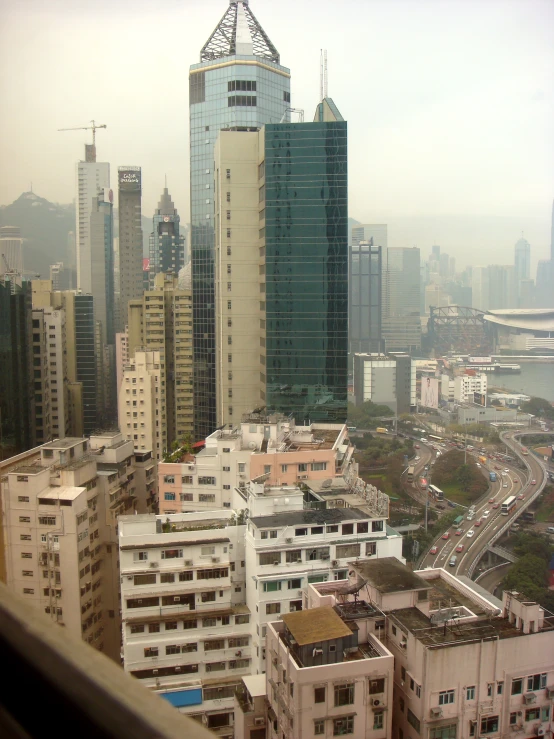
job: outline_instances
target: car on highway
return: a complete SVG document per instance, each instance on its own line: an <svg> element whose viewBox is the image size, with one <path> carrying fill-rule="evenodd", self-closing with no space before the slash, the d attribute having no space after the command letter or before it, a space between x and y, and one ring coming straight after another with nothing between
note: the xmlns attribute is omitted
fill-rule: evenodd
<svg viewBox="0 0 554 739"><path fill-rule="evenodd" d="M436 555L438 551L438 546L434 546L429 550L429 554L434 555Z"/></svg>
<svg viewBox="0 0 554 739"><path fill-rule="evenodd" d="M503 485L503 488L507 488L508 486L507 482L506 484L505 482Z"/></svg>
<svg viewBox="0 0 554 739"><path fill-rule="evenodd" d="M462 529L458 529L455 531L455 535L457 536L461 536L463 534L463 530Z"/></svg>
<svg viewBox="0 0 554 739"><path fill-rule="evenodd" d="M525 499L525 495L521 493L517 497L518 500L523 500Z"/></svg>
<svg viewBox="0 0 554 739"><path fill-rule="evenodd" d="M414 461L418 461L420 460L420 456L418 456L416 455L414 459L416 460Z"/></svg>
<svg viewBox="0 0 554 739"><path fill-rule="evenodd" d="M466 519L468 521L472 521L474 517L474 512L470 511L467 516Z"/></svg>
<svg viewBox="0 0 554 739"><path fill-rule="evenodd" d="M495 498L493 496L491 499L490 497L488 502L492 504L493 503L495 502Z"/></svg>
<svg viewBox="0 0 554 739"><path fill-rule="evenodd" d="M509 470L510 469L506 468L502 471L507 474L508 472L509 474Z"/></svg>
<svg viewBox="0 0 554 739"><path fill-rule="evenodd" d="M500 503L496 502L492 505L492 508L496 510L497 509L500 507Z"/></svg>
<svg viewBox="0 0 554 739"><path fill-rule="evenodd" d="M459 553L463 552L464 550L464 546L465 545L461 544L457 546L455 551Z"/></svg>
<svg viewBox="0 0 554 739"><path fill-rule="evenodd" d="M450 538L450 534L449 532L445 532L442 536L441 538L445 540L448 540Z"/></svg>
<svg viewBox="0 0 554 739"><path fill-rule="evenodd" d="M476 463L476 467L479 468L481 468L481 464L480 463Z"/></svg>
<svg viewBox="0 0 554 739"><path fill-rule="evenodd" d="M475 534L475 531L472 529L468 531L466 535L467 538L473 538Z"/></svg>
<svg viewBox="0 0 554 739"><path fill-rule="evenodd" d="M534 479L531 480L531 485L536 485L536 480Z"/></svg>
<svg viewBox="0 0 554 739"><path fill-rule="evenodd" d="M480 518L478 519L477 519L474 525L477 527L481 526L482 522L482 519Z"/></svg>
<svg viewBox="0 0 554 739"><path fill-rule="evenodd" d="M500 470L501 468L499 466L495 466L495 470Z"/></svg>
<svg viewBox="0 0 554 739"><path fill-rule="evenodd" d="M415 449L420 449L420 445L416 444L414 446Z"/></svg>

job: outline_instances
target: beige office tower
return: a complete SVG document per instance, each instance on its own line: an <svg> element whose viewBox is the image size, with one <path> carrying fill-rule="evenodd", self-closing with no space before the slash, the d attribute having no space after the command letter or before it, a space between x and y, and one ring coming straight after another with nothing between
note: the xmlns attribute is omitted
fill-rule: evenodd
<svg viewBox="0 0 554 739"><path fill-rule="evenodd" d="M228 423L239 423L243 415L260 405L260 391L266 387L260 378L260 340L261 336L260 301L260 217L258 212L259 188L258 164L260 145L258 134L248 133L238 135L233 132L221 132L215 146L215 279L216 345L216 426Z"/></svg>
<svg viewBox="0 0 554 739"><path fill-rule="evenodd" d="M141 220L141 168L134 166L118 167L119 245L119 323L116 327L116 331L122 332L127 322L127 308L130 300L139 298L143 292L143 240Z"/></svg>
<svg viewBox="0 0 554 739"><path fill-rule="evenodd" d="M132 441L136 451L151 450L155 459L160 460L167 445L167 430L164 419L167 418L164 387L162 384L161 355L160 351L145 351L137 350L132 358L124 368L118 403L119 427L124 437Z"/></svg>
<svg viewBox="0 0 554 739"><path fill-rule="evenodd" d="M193 433L193 398L192 375L193 360L192 337L192 294L190 290L179 289L177 275L160 273L155 277L153 290L146 291L141 300L134 300L129 302L128 343L127 354L132 365L136 350L149 352L156 351L160 353L160 375L161 385L159 406L165 409L159 418L161 447L157 453L154 446L149 446L159 461L162 450L171 448L174 442L180 442Z"/></svg>
<svg viewBox="0 0 554 739"><path fill-rule="evenodd" d="M120 635L117 515L134 513L136 496L133 444L124 441L119 431L88 438L70 438L50 442L17 458L3 462L0 485L7 582L8 586L59 624L118 662L120 658Z"/></svg>

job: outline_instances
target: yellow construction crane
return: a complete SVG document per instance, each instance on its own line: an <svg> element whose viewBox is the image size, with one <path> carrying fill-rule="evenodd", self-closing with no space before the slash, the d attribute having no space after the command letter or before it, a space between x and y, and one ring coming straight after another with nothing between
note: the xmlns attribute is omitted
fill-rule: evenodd
<svg viewBox="0 0 554 739"><path fill-rule="evenodd" d="M92 143L95 147L95 134L97 129L106 129L108 125L104 124L96 124L94 120L91 121L92 125L89 127L78 127L58 129L58 131L84 130L92 130L93 141Z"/></svg>

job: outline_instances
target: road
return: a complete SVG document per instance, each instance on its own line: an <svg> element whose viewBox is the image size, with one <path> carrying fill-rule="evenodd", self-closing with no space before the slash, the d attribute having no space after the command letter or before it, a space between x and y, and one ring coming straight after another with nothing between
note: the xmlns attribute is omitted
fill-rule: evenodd
<svg viewBox="0 0 554 739"><path fill-rule="evenodd" d="M522 431L503 433L502 438L504 442L526 466L525 471L495 460L488 460L485 471L499 467L509 472L504 475L500 474L501 470L495 470L499 478L492 486L490 496L476 503L476 512L474 520L470 522L465 519L461 527L461 535L457 536L454 529L450 528L447 532L449 536L446 541L440 537L432 544L438 548L435 554L428 553L421 563L421 567L446 567L455 574L462 575L471 574L477 561L492 540L498 536L500 529L519 516L533 494L543 489L546 479L546 473L540 462L533 455L523 456L517 438ZM511 515L505 516L500 513L500 505L508 496L525 494L525 499L518 502ZM450 569L449 560L455 553L457 557L456 565ZM459 545L463 546L463 552L454 551ZM475 525L480 518L482 522L480 526ZM473 531L473 535L468 537L468 531ZM537 480L534 485L531 480ZM493 508L496 503L499 507Z"/></svg>

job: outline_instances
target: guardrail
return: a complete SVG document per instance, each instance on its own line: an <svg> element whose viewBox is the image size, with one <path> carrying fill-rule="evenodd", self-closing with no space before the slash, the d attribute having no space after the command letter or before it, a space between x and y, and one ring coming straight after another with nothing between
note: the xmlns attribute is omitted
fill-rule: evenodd
<svg viewBox="0 0 554 739"><path fill-rule="evenodd" d="M536 460L540 465L543 472L543 478L539 486L531 496L523 502L518 510L516 515L509 517L506 523L498 529L490 540L485 548L479 552L478 556L473 561L469 567L466 575L471 578L481 558L486 550L503 536L509 529L512 524L514 519L522 513L543 491L548 479L545 469L540 461ZM522 455L517 447L509 444L505 437L506 433L512 432L505 432L501 435L501 439L524 464L529 477L531 474L531 468L526 458Z"/></svg>

